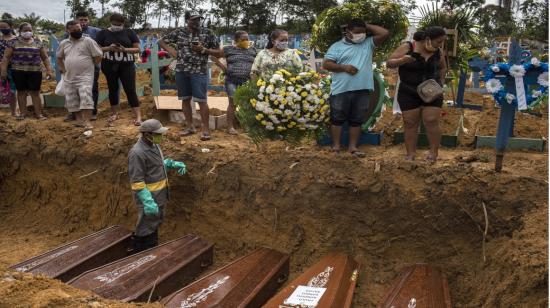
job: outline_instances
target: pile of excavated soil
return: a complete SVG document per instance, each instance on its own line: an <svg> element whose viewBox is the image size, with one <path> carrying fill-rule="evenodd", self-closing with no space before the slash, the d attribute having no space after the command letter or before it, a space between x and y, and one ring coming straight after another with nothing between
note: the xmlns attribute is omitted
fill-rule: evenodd
<svg viewBox="0 0 550 308"><path fill-rule="evenodd" d="M548 139L548 114L544 114L541 116L532 115L527 113L516 112L514 124L514 137L533 138L539 139L542 138ZM481 119L477 128L477 134L481 136L495 136L497 130L500 111L499 109L491 109L484 113L482 119Z"/></svg>
<svg viewBox="0 0 550 308"><path fill-rule="evenodd" d="M234 137L215 130L212 141L200 142L198 134L180 140L175 124L171 128L162 147L165 155L186 162L188 173L182 177L170 171L171 200L167 207L166 220L160 230L161 243L193 232L215 244L215 261L213 270L261 246L267 246L291 254L291 280L330 251L343 251L356 257L363 265L354 299L354 307L374 307L402 268L413 263L426 262L439 267L448 277L453 307L539 307L548 305L547 295L548 283L547 194L548 153L507 153L502 174L493 172L493 150L442 149L437 165L403 162L404 146L362 147L368 157L359 160L346 153L335 154L310 142L293 148L281 142L267 142L256 148L243 133ZM0 114L0 256L0 306L13 307L45 306L62 307L129 307L137 305L109 302L51 279L14 274L4 269L8 266L72 240L114 224L132 228L137 216L128 181L127 168L127 153L138 137L137 128L130 125L131 111L122 104L121 118L114 127L106 127L105 118L99 117L92 138L84 138L80 130L62 121L62 115L52 117L47 121L26 120L18 123L3 110ZM155 114L152 99L147 97L141 102L147 116ZM489 222L485 250L482 244L486 218L484 208Z"/></svg>

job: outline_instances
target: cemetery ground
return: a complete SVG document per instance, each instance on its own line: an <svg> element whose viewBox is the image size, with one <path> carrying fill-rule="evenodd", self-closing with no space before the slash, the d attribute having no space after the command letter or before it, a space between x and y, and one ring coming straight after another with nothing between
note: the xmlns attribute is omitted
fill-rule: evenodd
<svg viewBox="0 0 550 308"><path fill-rule="evenodd" d="M189 233L197 234L215 245L213 270L261 246L267 246L291 254L291 280L330 251L343 251L356 257L362 265L354 300L354 307L374 307L402 268L413 263L426 262L437 266L447 275L453 307L547 307L548 237L548 152L507 151L503 173L494 172L494 149L474 149L472 140L476 130L499 115L491 109L481 112L469 110L460 111L445 109L450 113L463 112L467 131L461 131L458 148L443 148L437 165L403 161L404 146L385 142L380 146L362 146L368 157L359 160L346 153L337 155L310 142L294 148L282 142L267 142L256 148L245 135L231 136L216 130L211 141L201 142L197 135L181 140L178 135L179 126L168 122L155 111L152 97L141 98L144 117L158 117L171 128L162 147L165 154L188 165L188 175L170 174L171 198L160 234L161 243ZM107 127L108 103L103 104L91 138L85 138L80 130L63 121L64 109L48 109L49 120L15 122L4 109L0 111L0 199L0 296L7 307L161 307L157 304L127 304L105 300L52 279L7 271L8 266L108 226L118 224L132 228L137 218L127 176L127 153L138 137L127 104L123 102L122 118L112 127ZM384 132L400 125L388 109L379 125ZM546 110L542 118L520 115L535 125L548 125ZM540 128L541 137L548 138L547 129Z"/></svg>

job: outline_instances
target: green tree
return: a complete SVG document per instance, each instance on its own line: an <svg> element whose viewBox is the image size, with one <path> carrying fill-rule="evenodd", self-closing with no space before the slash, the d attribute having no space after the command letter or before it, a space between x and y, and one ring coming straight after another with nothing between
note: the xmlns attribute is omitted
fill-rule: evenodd
<svg viewBox="0 0 550 308"><path fill-rule="evenodd" d="M5 12L1 15L0 19L5 20L12 20L14 19L13 15L7 12Z"/></svg>
<svg viewBox="0 0 550 308"><path fill-rule="evenodd" d="M333 0L285 0L283 4L283 10L289 17L286 23L286 28L291 31L296 32L309 32L318 15L328 8L337 6L337 1Z"/></svg>
<svg viewBox="0 0 550 308"><path fill-rule="evenodd" d="M92 0L67 0L66 3L70 10L71 15L70 13L71 18L75 18L76 14L77 13L83 11L87 11L90 16L90 18L94 18L96 14L95 13L95 12L91 7Z"/></svg>
<svg viewBox="0 0 550 308"><path fill-rule="evenodd" d="M479 26L479 32L480 36L490 41L493 38L497 36L506 36L511 35L517 31L517 27L513 17L511 11L497 5L487 5L477 11L477 18Z"/></svg>
<svg viewBox="0 0 550 308"><path fill-rule="evenodd" d="M481 8L484 4L486 0L443 0L442 3L442 8L451 11L458 9L476 10Z"/></svg>
<svg viewBox="0 0 550 308"><path fill-rule="evenodd" d="M33 28L37 27L42 18L38 15L33 12L29 14L25 14L21 17L15 19L15 23L18 25L22 23L29 23Z"/></svg>
<svg viewBox="0 0 550 308"><path fill-rule="evenodd" d="M121 10L122 14L126 17L128 25L132 27L137 23L140 24L146 21L146 16L147 18L146 12L148 1L146 0L121 0L114 5Z"/></svg>
<svg viewBox="0 0 550 308"><path fill-rule="evenodd" d="M105 13L105 5L109 3L111 1L109 0L98 0L98 1L101 5L101 15L102 17Z"/></svg>
<svg viewBox="0 0 550 308"><path fill-rule="evenodd" d="M43 30L52 33L56 33L65 29L65 26L61 23L46 19L43 19L38 22L38 26Z"/></svg>
<svg viewBox="0 0 550 308"><path fill-rule="evenodd" d="M549 19L548 16L548 12L549 0L524 0L519 7L522 14L521 23L521 34L523 37L547 42L549 33L548 28Z"/></svg>

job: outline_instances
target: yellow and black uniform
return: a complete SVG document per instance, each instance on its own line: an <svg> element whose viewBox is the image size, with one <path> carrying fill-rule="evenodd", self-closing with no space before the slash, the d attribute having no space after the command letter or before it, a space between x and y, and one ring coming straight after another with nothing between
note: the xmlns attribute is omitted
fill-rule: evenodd
<svg viewBox="0 0 550 308"><path fill-rule="evenodd" d="M139 237L144 237L156 233L159 226L162 222L164 217L164 208L169 199L169 191L167 174L165 166L163 162L164 160L163 154L160 148L157 144L147 144L142 136L129 152L129 175L131 186L136 204L138 208L138 221L136 226L135 235ZM144 189L148 189L159 209L159 215L145 215L143 209L144 206L137 194Z"/></svg>

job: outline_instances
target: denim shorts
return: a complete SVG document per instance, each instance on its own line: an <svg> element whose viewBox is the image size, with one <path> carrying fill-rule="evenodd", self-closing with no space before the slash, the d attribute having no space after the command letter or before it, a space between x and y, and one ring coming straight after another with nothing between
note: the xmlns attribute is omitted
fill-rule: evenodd
<svg viewBox="0 0 550 308"><path fill-rule="evenodd" d="M233 82L228 80L226 80L225 83L225 87L228 97L233 97L238 87L242 85L243 84Z"/></svg>
<svg viewBox="0 0 550 308"><path fill-rule="evenodd" d="M176 72L176 82L178 93L179 99L184 100L192 98L196 102L207 102L207 93L208 79L207 74L193 74L186 72Z"/></svg>
<svg viewBox="0 0 550 308"><path fill-rule="evenodd" d="M359 90L355 91L349 91L330 96L330 120L332 125L341 126L347 121L350 127L357 127L362 125L366 119L365 116L368 109L368 102L371 90Z"/></svg>

